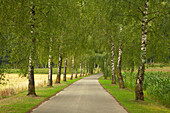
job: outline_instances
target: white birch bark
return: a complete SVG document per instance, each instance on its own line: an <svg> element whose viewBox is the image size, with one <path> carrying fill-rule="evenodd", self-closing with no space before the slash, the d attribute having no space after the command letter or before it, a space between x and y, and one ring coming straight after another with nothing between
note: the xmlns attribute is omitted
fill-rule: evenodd
<svg viewBox="0 0 170 113"><path fill-rule="evenodd" d="M67 65L67 57L65 60L64 72L63 77L63 81L66 81L66 77Z"/></svg>
<svg viewBox="0 0 170 113"><path fill-rule="evenodd" d="M26 95L30 96L28 95L32 95L36 96L35 89L34 73L33 59L33 55L35 51L35 46L36 40L34 36L34 31L35 17L34 19L35 13L35 5L32 5L31 8L31 13L30 11L31 19L31 23L32 23L30 27L31 27L31 38L32 46L30 51L29 62L28 77L28 94Z"/></svg>
<svg viewBox="0 0 170 113"><path fill-rule="evenodd" d="M142 35L141 50L141 63L138 70L138 73L136 81L136 85L135 92L136 100L144 100L143 88L144 74L145 69L146 57L146 53L147 37L147 30L148 18L147 14L148 12L149 0L146 0L146 2L144 6L143 16L142 27Z"/></svg>
<svg viewBox="0 0 170 113"><path fill-rule="evenodd" d="M72 70L71 79L70 77L71 81L73 79L74 67L74 58L73 56L72 63Z"/></svg>
<svg viewBox="0 0 170 113"><path fill-rule="evenodd" d="M112 77L112 84L116 84L115 70L114 59L114 44L112 39L111 42L111 63Z"/></svg>
<svg viewBox="0 0 170 113"><path fill-rule="evenodd" d="M117 75L119 82L119 88L125 88L124 85L123 79L121 71L121 67L122 55L122 46L120 42L119 51L118 59L117 68Z"/></svg>
<svg viewBox="0 0 170 113"><path fill-rule="evenodd" d="M82 75L81 63L80 64L80 78Z"/></svg>
<svg viewBox="0 0 170 113"><path fill-rule="evenodd" d="M48 82L47 86L52 86L52 58L51 54L52 50L52 38L50 38L49 52L49 58L48 63L49 71L48 78Z"/></svg>

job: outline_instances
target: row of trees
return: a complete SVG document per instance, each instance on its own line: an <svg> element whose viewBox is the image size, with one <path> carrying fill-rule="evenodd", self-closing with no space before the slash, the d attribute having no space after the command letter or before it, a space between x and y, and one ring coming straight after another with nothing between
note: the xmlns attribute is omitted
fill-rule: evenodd
<svg viewBox="0 0 170 113"><path fill-rule="evenodd" d="M42 65L46 64L48 61L49 70L48 85L52 86L52 63L58 64L58 71L56 83L60 83L61 68L64 60L65 63L64 80L66 79L67 60L72 60L72 74L71 79L73 76L74 70L86 68L86 71L80 71L81 74L89 72L93 73L94 63L99 64L106 77L111 75L112 80L112 84L116 84L115 70L117 73L120 88L124 88L123 81L121 74L121 68L132 71L133 72L135 67L139 67L136 82L136 100L144 100L143 91L143 87L144 75L146 59L150 59L155 62L168 63L169 53L169 48L168 27L169 26L168 19L169 19L168 4L168 0L126 0L105 0L101 1L91 0L52 0L48 1L44 0L39 1L33 0L26 1L22 0L7 0L9 1L0 0L0 6L1 10L0 15L0 23L1 27L0 32L0 45L1 59L8 58L8 64L13 66L16 65L24 72L28 73L29 83L28 95L35 95L34 76L34 68L37 64ZM6 67L2 66L0 67L3 69ZM147 46L147 52L146 49L146 44Z"/></svg>

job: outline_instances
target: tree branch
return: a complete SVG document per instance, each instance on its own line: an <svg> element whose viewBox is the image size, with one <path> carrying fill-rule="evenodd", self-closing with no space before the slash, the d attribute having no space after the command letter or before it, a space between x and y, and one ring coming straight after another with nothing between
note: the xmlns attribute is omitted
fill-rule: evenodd
<svg viewBox="0 0 170 113"><path fill-rule="evenodd" d="M139 11L144 15L144 14L140 7L138 7Z"/></svg>

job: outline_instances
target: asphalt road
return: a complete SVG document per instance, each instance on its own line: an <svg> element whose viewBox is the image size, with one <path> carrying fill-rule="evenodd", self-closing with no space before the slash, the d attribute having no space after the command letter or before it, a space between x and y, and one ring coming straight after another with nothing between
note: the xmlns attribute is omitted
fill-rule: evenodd
<svg viewBox="0 0 170 113"><path fill-rule="evenodd" d="M51 97L50 100L47 101L43 103L35 109L34 109L32 113L127 113L127 112L111 95L105 91L101 85L99 84L98 79L103 74L96 74L98 75L93 75L82 79L74 83L60 92L55 96Z"/></svg>

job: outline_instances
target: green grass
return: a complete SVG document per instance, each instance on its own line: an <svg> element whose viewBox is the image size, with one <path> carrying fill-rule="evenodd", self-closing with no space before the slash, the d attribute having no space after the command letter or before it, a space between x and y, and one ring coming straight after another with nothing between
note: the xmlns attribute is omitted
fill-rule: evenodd
<svg viewBox="0 0 170 113"><path fill-rule="evenodd" d="M129 112L134 113L170 113L170 109L168 108L167 108L159 103L158 103L155 101L151 99L148 98L150 97L145 97L145 101L135 101L135 95L134 91L127 89L119 89L119 86L117 85L111 85L111 81L109 80L104 80L104 79L102 76L99 80L99 81L103 86L106 89L123 105Z"/></svg>
<svg viewBox="0 0 170 113"><path fill-rule="evenodd" d="M44 100L50 97L57 92L61 91L61 90L69 85L74 82L82 78L83 77L79 77L78 79L71 80L67 80L67 82L61 82L61 84L59 85L53 85L53 87L45 87L37 88L36 90L36 94L39 96L35 97L31 97L27 96L26 97L27 91L24 91L12 96L5 98L1 100L0 101L0 113L24 113L30 110L30 109L38 104Z"/></svg>

